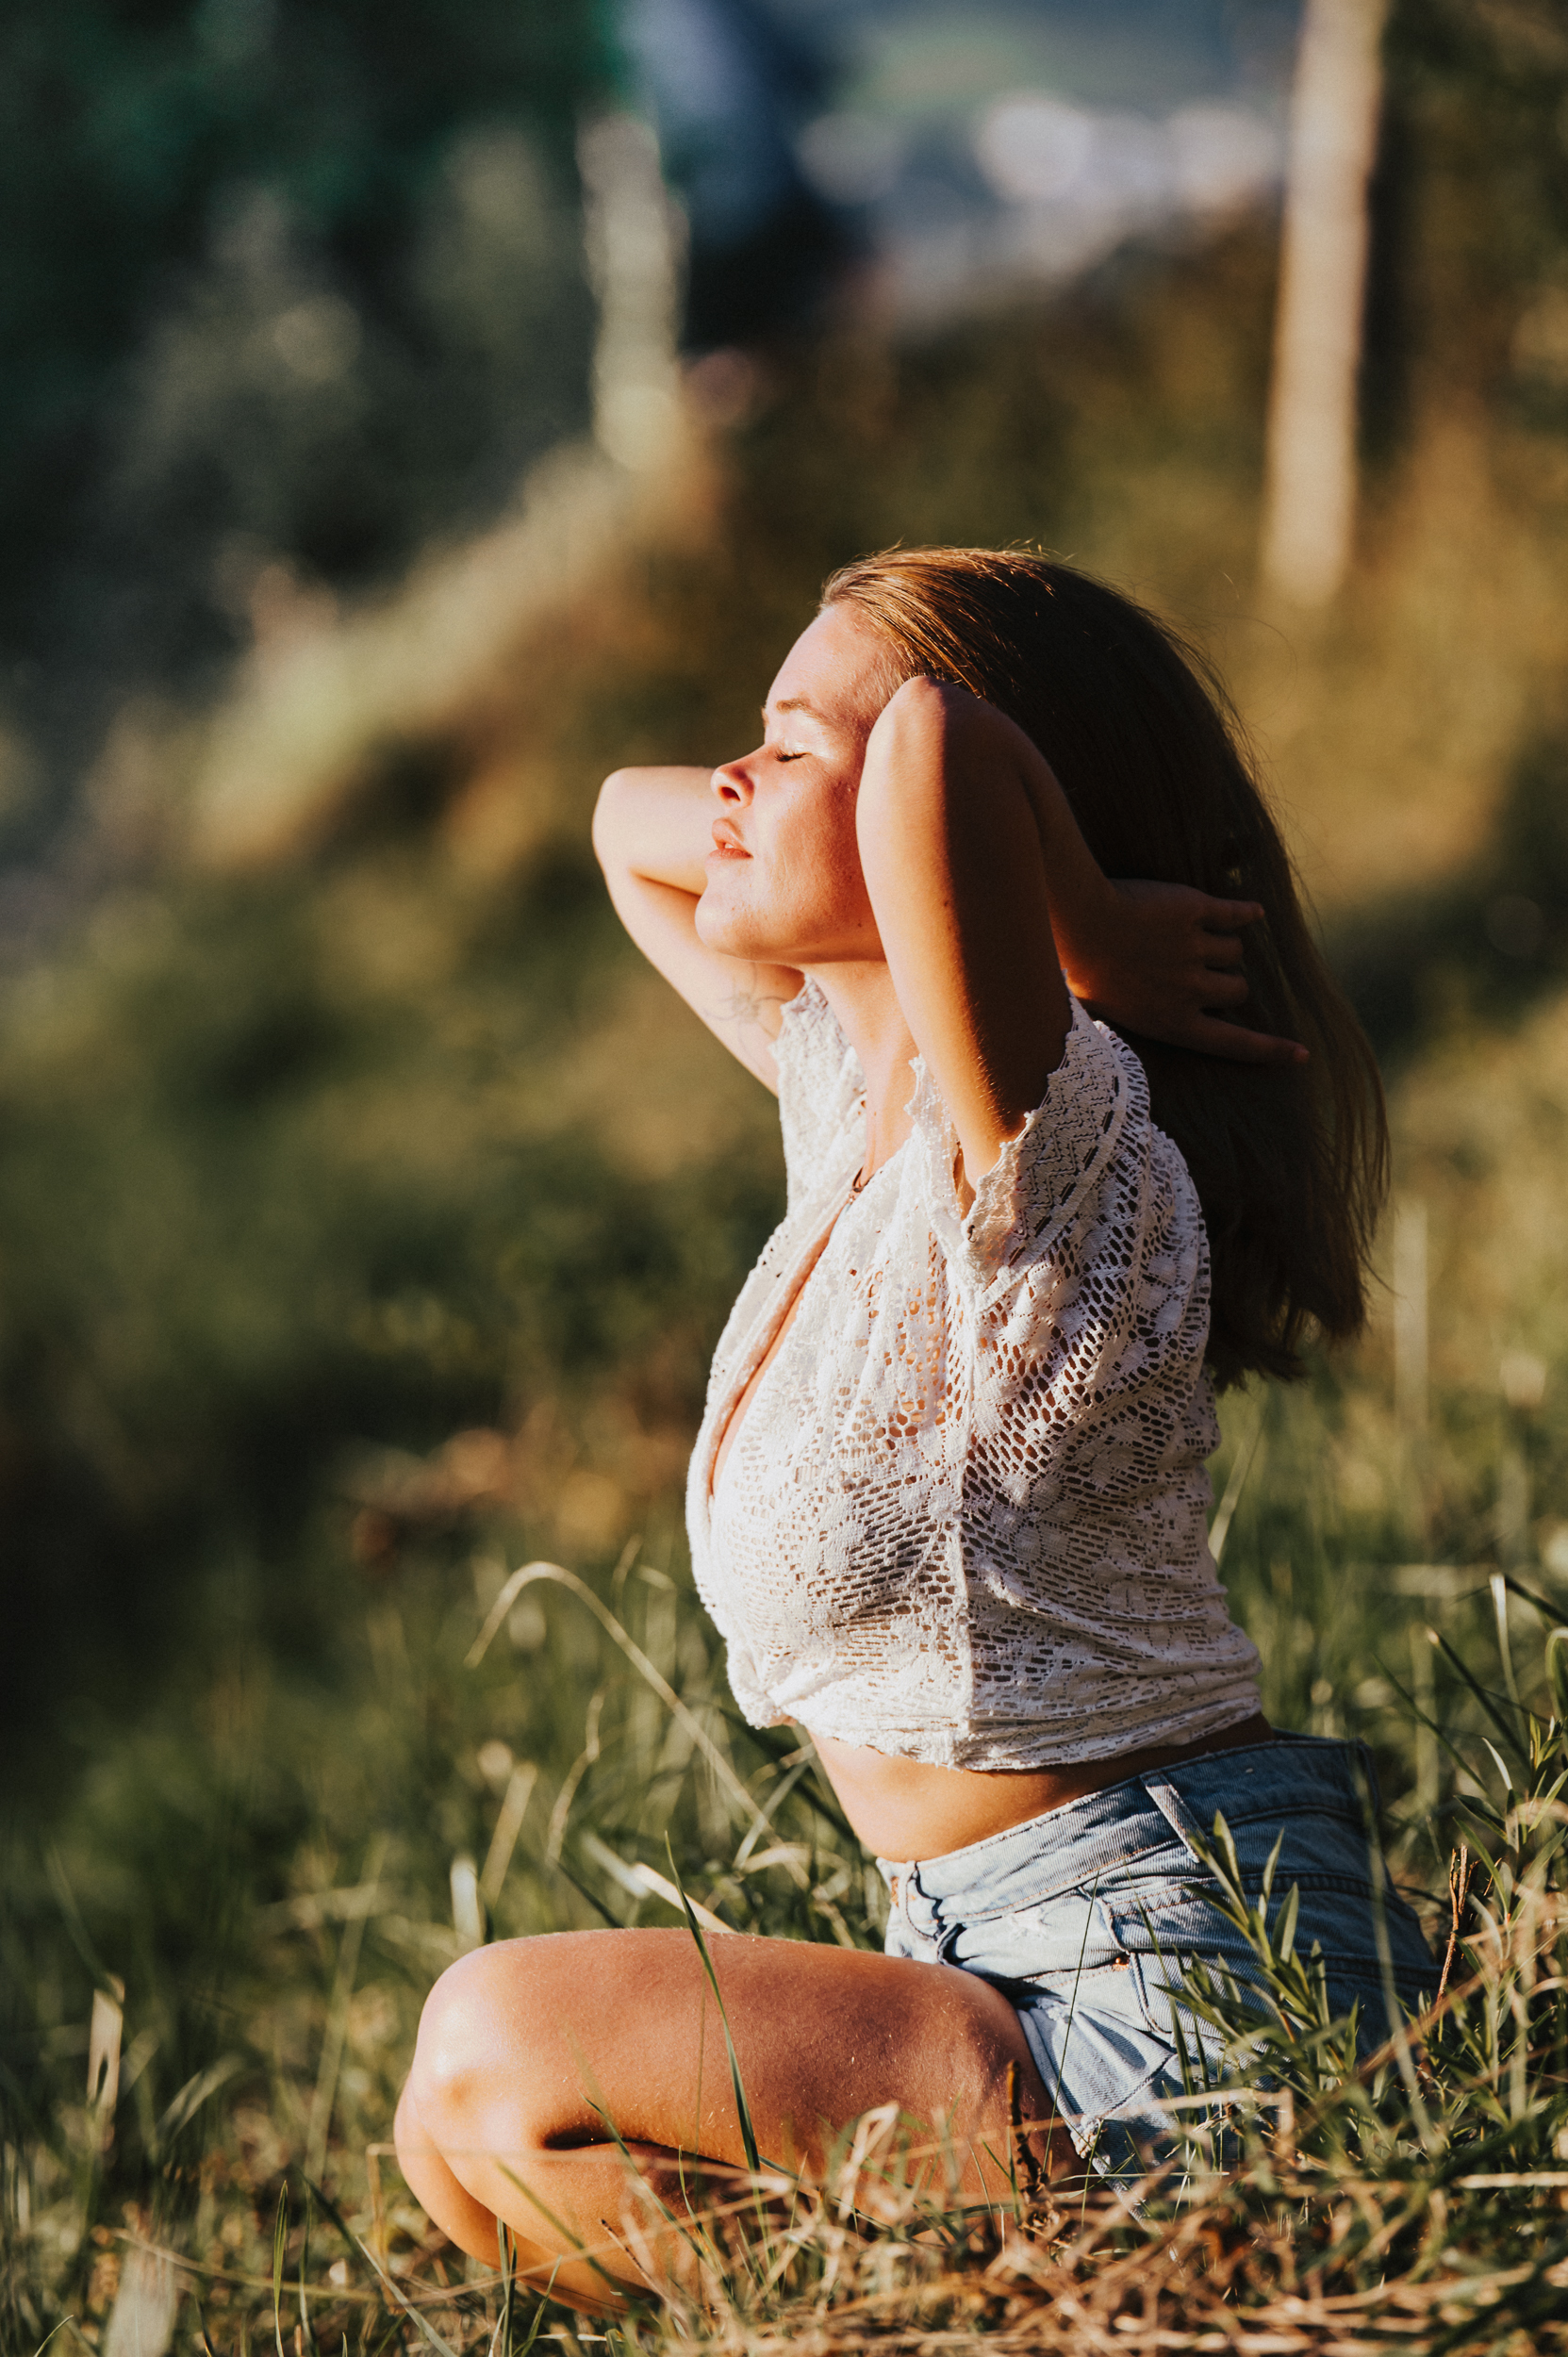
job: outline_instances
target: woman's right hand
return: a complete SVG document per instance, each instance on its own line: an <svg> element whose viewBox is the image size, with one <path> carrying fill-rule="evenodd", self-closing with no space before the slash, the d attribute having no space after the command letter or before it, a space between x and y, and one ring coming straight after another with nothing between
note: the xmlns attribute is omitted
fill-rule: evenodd
<svg viewBox="0 0 1568 2357"><path fill-rule="evenodd" d="M1248 995L1241 933L1266 915L1257 902L1218 898L1183 884L1152 881L1116 881L1097 896L1093 922L1068 926L1053 909L1065 968L1072 993L1116 1025L1149 1038L1231 1061L1274 1066L1308 1062L1308 1049L1297 1042L1252 1030L1226 1011L1242 1008Z"/></svg>

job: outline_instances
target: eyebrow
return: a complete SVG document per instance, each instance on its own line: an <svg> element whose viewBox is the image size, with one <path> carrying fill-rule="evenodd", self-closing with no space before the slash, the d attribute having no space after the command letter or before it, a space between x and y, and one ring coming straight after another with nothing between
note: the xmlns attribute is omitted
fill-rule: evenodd
<svg viewBox="0 0 1568 2357"><path fill-rule="evenodd" d="M762 716L766 724L770 710L775 713L800 711L825 722L826 717L809 699L799 697L780 701L770 706L765 704L762 708Z"/></svg>

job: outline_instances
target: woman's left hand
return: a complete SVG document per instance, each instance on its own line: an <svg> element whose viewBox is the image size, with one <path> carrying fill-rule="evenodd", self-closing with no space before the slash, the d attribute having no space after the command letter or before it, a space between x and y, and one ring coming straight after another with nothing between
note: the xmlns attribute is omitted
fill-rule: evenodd
<svg viewBox="0 0 1568 2357"><path fill-rule="evenodd" d="M1114 1023L1145 1036L1229 1060L1265 1065L1291 1065L1308 1061L1308 1049L1298 1043L1252 1030L1222 1011L1241 1007L1248 997L1241 932L1265 915L1257 902L1218 898L1183 884L1148 881L1114 881L1097 908L1093 942L1086 945L1062 938L1067 929L1058 923L1059 943L1070 990Z"/></svg>

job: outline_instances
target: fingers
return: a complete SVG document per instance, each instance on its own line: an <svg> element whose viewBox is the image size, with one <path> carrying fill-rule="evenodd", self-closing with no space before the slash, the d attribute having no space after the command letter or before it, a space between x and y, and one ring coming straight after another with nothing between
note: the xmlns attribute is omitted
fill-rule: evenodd
<svg viewBox="0 0 1568 2357"><path fill-rule="evenodd" d="M1262 919L1266 913L1261 903L1201 896L1202 905L1198 920L1206 931L1230 933Z"/></svg>
<svg viewBox="0 0 1568 2357"><path fill-rule="evenodd" d="M1181 1044L1232 1062L1272 1066L1295 1066L1310 1062L1309 1050L1300 1043L1263 1033L1212 1016L1199 1014L1191 1025Z"/></svg>

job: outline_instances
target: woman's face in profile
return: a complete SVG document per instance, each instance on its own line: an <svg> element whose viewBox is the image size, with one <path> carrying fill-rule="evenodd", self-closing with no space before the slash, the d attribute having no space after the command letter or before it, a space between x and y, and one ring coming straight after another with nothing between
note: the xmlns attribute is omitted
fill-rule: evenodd
<svg viewBox="0 0 1568 2357"><path fill-rule="evenodd" d="M792 966L882 958L882 949L861 867L855 827L856 802L867 739L889 693L887 646L848 605L820 613L792 648L768 692L762 746L714 771L714 849L706 860L707 884L696 913L697 931L706 946L735 957Z"/></svg>

